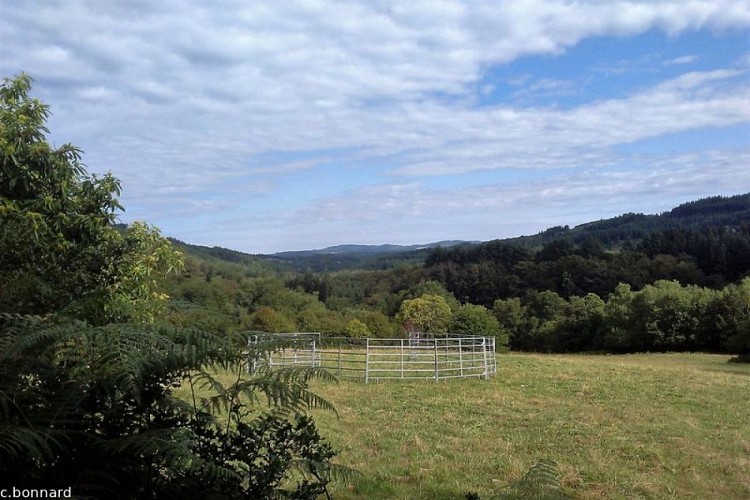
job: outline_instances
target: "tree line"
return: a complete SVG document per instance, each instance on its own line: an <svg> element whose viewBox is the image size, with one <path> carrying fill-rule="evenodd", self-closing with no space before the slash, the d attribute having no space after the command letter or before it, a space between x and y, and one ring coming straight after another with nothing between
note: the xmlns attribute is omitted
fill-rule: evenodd
<svg viewBox="0 0 750 500"><path fill-rule="evenodd" d="M584 352L588 351L617 353L683 351L722 352L737 353L740 360L746 360L750 349L750 277L719 290L690 285L684 286L678 282L661 280L635 291L627 284L619 284L606 300L593 293L566 299L552 291L529 292L522 298L498 299L493 306L493 312L509 335L511 349L545 352Z"/></svg>
<svg viewBox="0 0 750 500"><path fill-rule="evenodd" d="M208 322L212 316L226 331L252 329L274 332L317 331L329 336L380 337L403 336L410 329L438 332L470 333L497 336L499 345L516 350L551 352L583 352L697 351L747 353L750 334L750 284L747 278L720 288L682 283L675 279L658 279L638 287L619 281L603 293L562 294L552 289L519 288L516 295L494 298L488 306L459 299L446 285L431 278L430 268L415 266L389 271L349 271L332 274L294 273L283 276L248 276L241 273L241 268L218 266L188 258L187 272L171 278L173 318L194 316ZM514 257L528 255L524 250L502 246L499 255ZM485 277L478 277L472 292L484 292L496 283L480 284Z"/></svg>
<svg viewBox="0 0 750 500"><path fill-rule="evenodd" d="M171 279L173 315L211 316L229 329L255 329L267 331L317 331L330 336L400 336L413 326L403 315L405 303L430 296L443 297L450 308L450 319L440 323L441 329L464 331L454 319L464 314L461 308L477 307L494 319L471 322L474 333L500 336L498 344L521 350L634 352L644 350L702 350L739 353L748 349L738 339L746 329L740 319L748 314L741 299L742 280L750 274L750 194L728 197L715 197L687 203L659 216L630 214L573 228L555 227L530 237L429 250L423 262L395 259L384 269L358 268L329 272L299 271L274 264L266 268L257 257L252 265L230 266L228 262L190 253L186 272ZM695 305L680 310L678 317L690 316L690 321L676 322L679 333L670 333L663 318L646 325L586 312L621 298L626 287L635 298L628 306L639 310L628 317L660 317L669 302L684 303L687 296ZM670 300L644 300L657 290L664 294L665 283L672 283ZM592 322L575 322L571 318L582 315ZM539 304L540 296L548 300L544 308ZM495 320L501 325L499 330L489 325ZM515 308L497 304L518 304Z"/></svg>

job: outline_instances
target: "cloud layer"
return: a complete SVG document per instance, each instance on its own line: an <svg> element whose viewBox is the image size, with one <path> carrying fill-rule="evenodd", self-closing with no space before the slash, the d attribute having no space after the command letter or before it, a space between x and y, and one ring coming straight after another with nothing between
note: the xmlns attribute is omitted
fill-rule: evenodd
<svg viewBox="0 0 750 500"><path fill-rule="evenodd" d="M746 128L750 115L747 54L721 66L699 67L700 52L661 56L658 48L634 42L632 60L649 56L657 78L637 80L618 92L607 93L612 73L600 88L582 79L516 71L514 83L502 70L535 58L564 58L587 39L642 37L657 31L672 39L696 33L710 41L741 32L750 26L750 4L745 1L631 1L593 2L530 1L509 3L440 1L388 2L225 2L220 6L194 1L17 2L2 8L0 68L7 77L23 70L35 77L35 93L53 106L52 139L81 146L92 171L112 170L125 184L126 218L147 218L181 239L261 252L352 242L409 243L456 237L487 239L543 229L546 223L575 223L622 211L654 210L665 198L683 202L695 196L736 192L747 186L747 149L696 144L691 152L662 146L638 152L638 143L698 131Z"/></svg>

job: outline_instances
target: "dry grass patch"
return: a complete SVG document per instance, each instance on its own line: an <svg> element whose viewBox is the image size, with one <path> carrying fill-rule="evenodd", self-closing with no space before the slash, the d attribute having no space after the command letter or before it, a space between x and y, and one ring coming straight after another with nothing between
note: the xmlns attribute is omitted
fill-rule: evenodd
<svg viewBox="0 0 750 500"><path fill-rule="evenodd" d="M520 476L540 459L548 458L558 462L563 484L573 495L583 498L658 498L674 496L682 498L750 498L748 451L750 435L746 396L750 393L750 366L726 364L727 356L684 354L615 356L565 356L512 354L499 356L499 375L489 381L461 380L446 382L398 382L366 385L361 383L320 384L315 388L338 408L339 418L328 412L314 412L323 434L342 452L337 460L360 470L365 477L353 485L341 487L335 494L341 498L459 498L471 490L486 498Z"/></svg>

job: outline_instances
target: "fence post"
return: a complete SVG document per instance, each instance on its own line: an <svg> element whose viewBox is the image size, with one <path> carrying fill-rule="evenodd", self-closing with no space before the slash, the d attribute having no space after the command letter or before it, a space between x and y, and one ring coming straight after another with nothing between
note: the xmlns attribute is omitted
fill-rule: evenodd
<svg viewBox="0 0 750 500"><path fill-rule="evenodd" d="M482 340L482 349L483 353L484 369L483 378L486 380L490 379L489 378L488 366L487 359L487 337L483 337Z"/></svg>
<svg viewBox="0 0 750 500"><path fill-rule="evenodd" d="M464 373L463 362L463 353L462 342L462 338L458 338L459 344L459 358L460 370L460 374L462 377Z"/></svg>
<svg viewBox="0 0 750 500"><path fill-rule="evenodd" d="M337 364L338 372L339 377L341 374L341 366L342 350L341 346L339 343L338 350L338 366Z"/></svg>
<svg viewBox="0 0 750 500"><path fill-rule="evenodd" d="M438 358L438 348L437 337L433 337L434 347L434 360L435 376L435 380L437 383L439 379Z"/></svg>
<svg viewBox="0 0 750 500"><path fill-rule="evenodd" d="M404 348L404 339L400 339L400 373L401 379L404 379Z"/></svg>
<svg viewBox="0 0 750 500"><path fill-rule="evenodd" d="M369 367L370 345L370 340L368 337L366 340L366 349L365 370L365 383L369 383Z"/></svg>

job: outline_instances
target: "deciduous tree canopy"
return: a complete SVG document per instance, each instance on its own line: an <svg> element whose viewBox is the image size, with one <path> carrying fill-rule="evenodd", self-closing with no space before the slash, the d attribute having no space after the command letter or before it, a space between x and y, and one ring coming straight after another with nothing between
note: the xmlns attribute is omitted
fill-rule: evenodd
<svg viewBox="0 0 750 500"><path fill-rule="evenodd" d="M26 74L14 79L5 79L0 89L0 249L0 283L0 309L23 314L45 314L53 312L100 324L115 320L151 321L166 296L156 291L158 277L181 267L181 258L155 228L137 223L120 232L114 225L117 211L122 209L119 202L120 182L108 173L102 176L89 175L81 162L81 151L68 143L55 149L47 143L45 123L49 115L48 106L30 97L31 79Z"/></svg>

